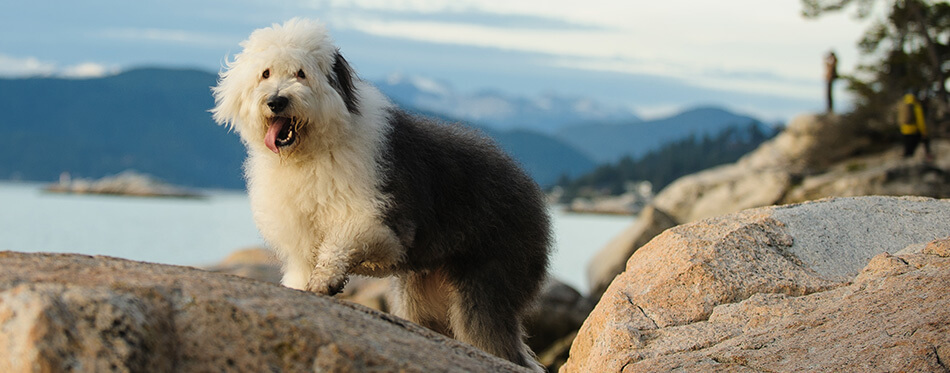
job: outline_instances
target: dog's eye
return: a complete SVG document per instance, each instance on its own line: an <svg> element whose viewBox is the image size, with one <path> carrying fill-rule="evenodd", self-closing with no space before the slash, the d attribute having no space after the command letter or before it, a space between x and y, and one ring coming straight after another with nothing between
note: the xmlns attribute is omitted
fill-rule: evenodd
<svg viewBox="0 0 950 373"><path fill-rule="evenodd" d="M263 71L262 76L263 79L268 79L270 75L270 71L271 70L267 69Z"/></svg>
<svg viewBox="0 0 950 373"><path fill-rule="evenodd" d="M298 70L297 74L296 74L299 79L306 79L306 76L302 69Z"/></svg>

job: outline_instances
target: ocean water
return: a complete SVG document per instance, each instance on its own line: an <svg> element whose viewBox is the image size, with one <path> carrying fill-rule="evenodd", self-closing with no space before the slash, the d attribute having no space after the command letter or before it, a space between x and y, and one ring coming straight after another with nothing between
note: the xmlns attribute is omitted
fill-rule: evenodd
<svg viewBox="0 0 950 373"><path fill-rule="evenodd" d="M43 192L40 184L0 183L0 251L81 253L91 255L105 255L135 260L169 264L199 266L217 263L235 250L264 244L253 222L249 202L245 193L236 191L207 191L208 199L178 199L56 194ZM587 288L585 272L588 260L607 242L634 221L634 217L568 214L552 207L551 211L556 241L551 264L551 274L584 293Z"/></svg>

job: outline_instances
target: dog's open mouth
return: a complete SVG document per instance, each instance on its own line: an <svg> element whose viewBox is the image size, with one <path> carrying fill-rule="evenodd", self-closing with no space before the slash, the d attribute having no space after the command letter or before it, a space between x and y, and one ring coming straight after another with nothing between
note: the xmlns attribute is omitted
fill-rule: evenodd
<svg viewBox="0 0 950 373"><path fill-rule="evenodd" d="M281 148L292 145L295 141L298 134L297 132L298 123L295 118L281 117L274 117L269 120L269 126L265 138L265 144L272 152L279 154Z"/></svg>

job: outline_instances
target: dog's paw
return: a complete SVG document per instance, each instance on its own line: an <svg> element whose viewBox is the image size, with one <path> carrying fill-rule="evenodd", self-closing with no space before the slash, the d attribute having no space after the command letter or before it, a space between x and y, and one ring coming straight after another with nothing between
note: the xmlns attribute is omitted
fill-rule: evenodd
<svg viewBox="0 0 950 373"><path fill-rule="evenodd" d="M332 296L341 292L346 284L348 279L348 276L342 274L338 275L323 276L313 273L310 278L307 285L306 290L312 292L325 295Z"/></svg>

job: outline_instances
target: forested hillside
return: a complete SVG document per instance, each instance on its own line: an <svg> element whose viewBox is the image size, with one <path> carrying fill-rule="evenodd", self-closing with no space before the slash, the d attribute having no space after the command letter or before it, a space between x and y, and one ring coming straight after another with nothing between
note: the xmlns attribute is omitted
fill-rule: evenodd
<svg viewBox="0 0 950 373"><path fill-rule="evenodd" d="M775 135L773 131L763 131L761 126L754 122L744 126L730 127L714 136L706 135L701 138L694 136L670 143L635 160L628 156L615 163L603 165L589 173L577 178L562 177L556 185L563 189L562 201L569 201L576 197L585 196L611 194L615 195L623 193L628 183L638 181L649 181L653 186L654 190L658 191L679 177L719 165L734 162L744 155Z"/></svg>

